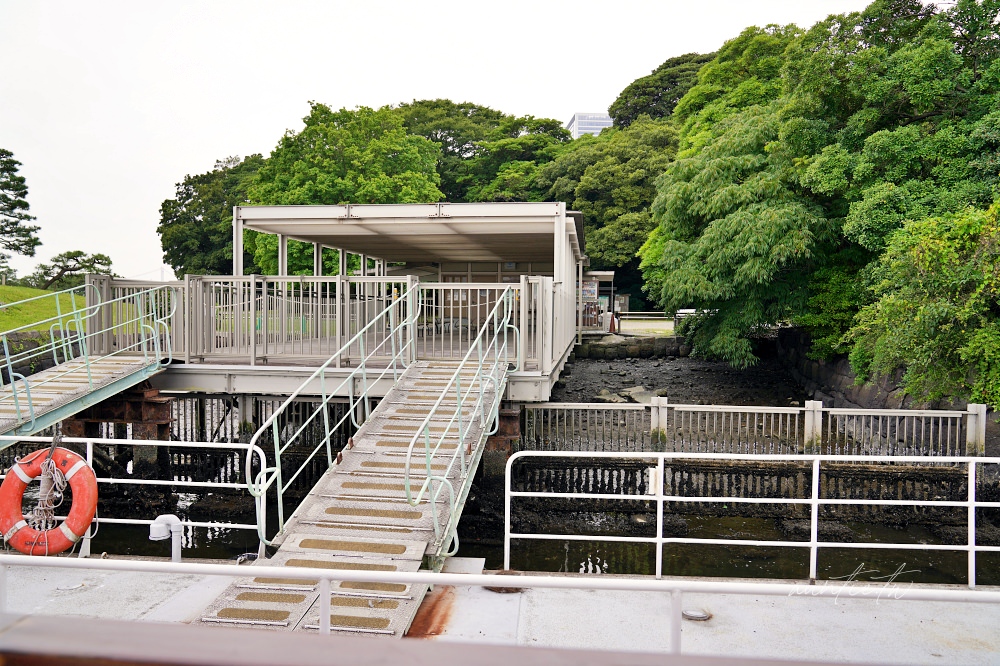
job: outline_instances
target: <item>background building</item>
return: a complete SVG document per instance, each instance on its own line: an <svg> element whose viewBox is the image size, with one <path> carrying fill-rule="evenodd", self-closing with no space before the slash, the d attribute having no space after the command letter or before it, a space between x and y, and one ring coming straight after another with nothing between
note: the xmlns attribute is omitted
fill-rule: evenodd
<svg viewBox="0 0 1000 666"><path fill-rule="evenodd" d="M579 112L574 114L570 121L566 124L566 128L570 131L574 140L584 134L599 134L603 128L612 126L613 122L610 116L606 113L581 113Z"/></svg>

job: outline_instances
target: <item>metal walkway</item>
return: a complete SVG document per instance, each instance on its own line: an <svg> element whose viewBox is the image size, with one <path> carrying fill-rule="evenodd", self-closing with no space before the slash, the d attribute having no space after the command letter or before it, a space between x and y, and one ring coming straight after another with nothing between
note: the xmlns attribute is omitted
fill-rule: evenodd
<svg viewBox="0 0 1000 666"><path fill-rule="evenodd" d="M85 285L17 302L0 305L0 318L33 308L37 311L55 313L45 319L0 333L0 433L29 436L53 425L99 402L140 383L163 369L171 360L169 321L176 307L174 291L167 286L133 293L125 297L104 302ZM31 372L36 366L52 366L39 372ZM106 352L94 354L94 348L106 348Z"/></svg>
<svg viewBox="0 0 1000 666"><path fill-rule="evenodd" d="M30 394L21 390L20 382L0 387L0 434L32 435L101 401L140 383L163 368L160 359L137 354L122 354L113 356L71 360L28 377ZM28 405L20 405L22 394Z"/></svg>
<svg viewBox="0 0 1000 666"><path fill-rule="evenodd" d="M422 567L439 570L455 533L455 529L492 425L475 416L476 405L494 405L505 384L505 376L498 382L483 382L481 390L462 391L464 405L459 412L457 397L448 391L454 378L472 387L478 368L460 369L458 362L420 361L411 365L353 438L354 446L343 451L337 464L322 477L273 543L281 545L274 556L260 564L323 568L382 571L415 571ZM249 576L236 582L203 614L202 623L245 625L283 630L316 630L320 628L324 594L329 594L329 623L332 631L401 637L407 630L426 592L426 586L375 583L341 582L325 593L318 584L302 585L297 581ZM451 417L461 413L463 437L449 434ZM420 436L421 430L435 440L438 455L431 455ZM449 484L456 496L438 492ZM420 501L421 487L428 491ZM464 451L458 449L464 439Z"/></svg>

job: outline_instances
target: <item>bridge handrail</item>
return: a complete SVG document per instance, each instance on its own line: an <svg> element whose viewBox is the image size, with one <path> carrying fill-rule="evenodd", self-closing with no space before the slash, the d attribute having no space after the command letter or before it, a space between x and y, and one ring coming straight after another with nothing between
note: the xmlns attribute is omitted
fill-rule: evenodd
<svg viewBox="0 0 1000 666"><path fill-rule="evenodd" d="M402 296L394 293L391 303L374 317L323 364L319 367L265 420L250 439L250 445L256 447L266 432L271 431L275 457L273 466L262 466L253 479L249 459L246 469L248 491L262 503L269 488L276 485L279 534L286 524L283 503L284 492L298 477L324 446L326 450L328 467L333 465L335 453L332 449L332 435L350 419L355 426L361 426L371 414L368 396L369 383L374 383L391 374L394 380L398 379L401 367L405 369L413 357L413 334L404 335L404 330L411 332L419 309L418 300L420 285L415 282ZM286 482L282 475L281 456L322 415L324 436ZM318 405L294 432L287 435L283 446L279 418L288 412L308 385L318 379L321 386L321 395ZM342 354L347 354L354 344L360 345L362 356L358 364L336 387L329 389L326 384L326 373ZM327 407L340 390L346 386L349 392L349 409L336 423L331 424ZM373 345L369 352L365 352L366 338L384 319L389 321L389 335ZM377 372L369 371L367 363L389 344L390 354L386 367ZM262 543L270 545L266 532L266 512L258 510L258 535ZM403 303L410 305L404 318L397 317L397 311ZM354 383L360 377L363 388L358 396L354 395ZM365 414L358 422L356 412L360 408Z"/></svg>
<svg viewBox="0 0 1000 666"><path fill-rule="evenodd" d="M100 357L106 358L131 352L141 352L148 366L160 367L172 361L172 349L168 323L177 308L176 292L172 287L155 287L107 301L101 301L100 294L92 284L75 287L0 306L1 310L45 299L54 299L56 315L0 332L0 344L4 353L3 366L7 376L0 375L0 387L5 381L11 385L11 393L0 398L0 404L13 402L17 421L28 420L29 428L34 427L36 416L31 390L58 380L76 370L72 369L54 373L40 381L32 381L15 367L51 354L53 366L78 358L83 360L89 390L95 388L91 370L93 361L89 342L99 335L110 335L116 338L115 350ZM11 354L13 335L37 329L48 324L48 341L32 349L16 350ZM93 324L104 309L115 304L127 305L134 310L123 318L108 317L109 321L95 328ZM93 302L78 307L75 300L86 295L92 289ZM72 310L62 313L61 297L70 295ZM19 382L24 388L18 389Z"/></svg>
<svg viewBox="0 0 1000 666"><path fill-rule="evenodd" d="M511 323L514 305L513 289L507 288L501 293L467 352L411 440L407 450L403 485L407 502L416 507L429 493L435 533L439 544L443 536L454 533L451 524L456 518L455 512L457 497L448 476L458 461L462 479L468 474L466 439L473 419L479 418L481 427L485 429L487 423L493 423L491 434L497 429L499 407L509 366L508 353L509 345L508 330L513 328ZM432 445L429 425L452 390L456 398L456 405L436 442ZM425 477L417 494L413 495L410 481L414 450L421 437L424 441ZM439 474L433 473L433 465L443 444L457 423L458 445L447 461L445 469ZM449 498L449 525L443 530L439 527L437 514L437 501L442 489L447 489ZM473 391L479 389L468 424L463 427L463 408ZM476 376L463 392L461 381L463 370L471 366L475 363ZM491 382L495 389L494 399L488 410L484 402L486 382ZM484 363L492 350L493 360L488 372L484 374ZM452 550L457 552L457 535ZM438 484L432 491L431 483ZM502 363L503 373L498 372ZM488 338L484 349L484 339Z"/></svg>

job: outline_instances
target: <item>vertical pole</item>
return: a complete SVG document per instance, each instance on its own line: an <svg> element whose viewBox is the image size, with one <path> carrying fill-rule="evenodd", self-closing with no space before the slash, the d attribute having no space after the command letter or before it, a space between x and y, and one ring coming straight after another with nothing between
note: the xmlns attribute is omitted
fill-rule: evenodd
<svg viewBox="0 0 1000 666"><path fill-rule="evenodd" d="M815 582L817 578L818 525L819 488L820 482L820 462L819 458L814 458L812 467L811 502L810 545L810 553L809 574L811 582Z"/></svg>
<svg viewBox="0 0 1000 666"><path fill-rule="evenodd" d="M184 285L183 298L178 309L181 313L183 329L182 332L184 343L184 358L185 364L191 364L191 358L192 334L191 327L191 313L193 312L192 291L192 277L188 274L184 274Z"/></svg>
<svg viewBox="0 0 1000 666"><path fill-rule="evenodd" d="M331 631L330 619L331 621L331 584L330 579L324 576L320 580L320 612L319 633L329 635Z"/></svg>
<svg viewBox="0 0 1000 666"><path fill-rule="evenodd" d="M520 275L520 289L519 293L520 297L520 324L518 332L520 338L516 341L517 347L517 371L523 371L525 367L524 363L525 357L525 347L528 336L527 331L529 318L527 306L529 295L529 283L526 275Z"/></svg>
<svg viewBox="0 0 1000 666"><path fill-rule="evenodd" d="M655 563L656 569L655 574L657 579L662 579L662 564L664 540L663 535L663 516L664 512L663 483L665 471L665 464L664 457L660 456L655 470L656 476L654 480L653 487L656 496L657 508L657 518L656 522L657 536L655 544L657 549Z"/></svg>
<svg viewBox="0 0 1000 666"><path fill-rule="evenodd" d="M318 243L313 243L313 277L322 277L322 252L323 246Z"/></svg>
<svg viewBox="0 0 1000 666"><path fill-rule="evenodd" d="M583 264L582 260L577 262L577 291L576 295L577 305L577 330L576 332L577 344L582 343L582 329L583 323L582 319L583 313L582 288L583 276Z"/></svg>
<svg viewBox="0 0 1000 666"><path fill-rule="evenodd" d="M968 555L968 587L973 590L976 585L976 507L975 503L976 493L976 463L973 461L968 461L968 537L967 541Z"/></svg>
<svg viewBox="0 0 1000 666"><path fill-rule="evenodd" d="M234 206L233 211L233 274L235 278L243 275L244 268L243 263L243 222L240 216L240 206Z"/></svg>
<svg viewBox="0 0 1000 666"><path fill-rule="evenodd" d="M510 555L511 501L511 481L512 463L508 461L507 466L507 470L504 476L504 483L505 487L504 496L504 540L503 544L504 550L504 570L510 570Z"/></svg>
<svg viewBox="0 0 1000 666"><path fill-rule="evenodd" d="M286 235L282 234L278 234L278 276L288 276L288 239Z"/></svg>
<svg viewBox="0 0 1000 666"><path fill-rule="evenodd" d="M249 277L250 315L251 320L249 324L250 332L250 346L249 350L250 356L250 366L256 365L257 351L258 323L257 296L257 276L254 274ZM265 319L266 317L266 308L265 310Z"/></svg>

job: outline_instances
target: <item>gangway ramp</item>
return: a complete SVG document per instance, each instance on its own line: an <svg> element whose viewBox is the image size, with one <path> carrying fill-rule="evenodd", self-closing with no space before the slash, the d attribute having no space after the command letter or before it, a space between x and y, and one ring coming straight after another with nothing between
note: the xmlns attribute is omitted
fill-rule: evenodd
<svg viewBox="0 0 1000 666"><path fill-rule="evenodd" d="M28 308L29 302L37 310L55 312L52 316L0 333L3 357L0 363L0 434L32 435L101 401L142 382L163 369L171 360L169 322L176 306L173 289L166 287L147 289L119 299L101 301L99 293L84 286L0 306L0 319ZM106 353L95 354L94 349L108 348ZM38 366L52 366L37 372L31 371Z"/></svg>
<svg viewBox="0 0 1000 666"><path fill-rule="evenodd" d="M456 362L422 361L411 365L353 438L354 446L341 452L340 461L322 477L290 519L285 529L272 543L279 546L277 553L261 564L304 567L382 571L415 571L422 567L438 570L455 539L455 530L493 423L477 417L475 404L496 404L506 381L488 381L475 388L476 368L460 371ZM302 586L282 579L249 577L235 582L203 615L202 622L245 625L288 630L317 630L321 622L318 584ZM402 637L407 630L425 594L426 586L377 583L339 582L331 589L331 631ZM446 389L454 376L471 388L463 393L462 419L465 436L460 438L450 423L458 408L458 399ZM421 430L439 447L430 457ZM422 499L418 496L425 485L427 491Z"/></svg>

